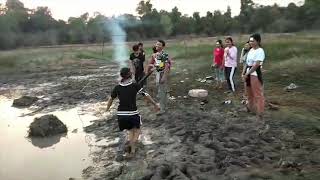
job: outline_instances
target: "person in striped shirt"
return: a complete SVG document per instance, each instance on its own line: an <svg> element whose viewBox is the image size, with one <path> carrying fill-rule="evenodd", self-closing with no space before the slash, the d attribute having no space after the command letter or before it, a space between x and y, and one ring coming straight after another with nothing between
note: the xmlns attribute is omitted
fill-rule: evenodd
<svg viewBox="0 0 320 180"><path fill-rule="evenodd" d="M107 103L107 110L108 112L115 98L119 98L119 104L117 113L118 119L119 130L121 131L128 130L129 144L130 150L129 155L132 156L135 152L135 145L138 140L140 133L141 117L137 108L136 102L136 98L137 94L142 95L147 102L153 104L157 112L160 110L160 106L152 99L150 95L143 91L142 82L136 83L132 78L132 74L129 68L122 68L120 71L121 80L119 84L114 87ZM117 155L122 155L124 149L118 149L119 154Z"/></svg>

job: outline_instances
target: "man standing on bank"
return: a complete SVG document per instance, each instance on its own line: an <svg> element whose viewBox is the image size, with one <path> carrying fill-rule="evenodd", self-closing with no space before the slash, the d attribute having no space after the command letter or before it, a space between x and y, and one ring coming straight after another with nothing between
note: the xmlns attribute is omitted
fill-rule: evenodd
<svg viewBox="0 0 320 180"><path fill-rule="evenodd" d="M168 96L167 98L168 84L168 79L171 66L171 60L169 56L164 50L166 43L162 40L158 40L156 44L156 50L157 52L152 55L149 65L148 69L148 73L153 70L155 70L156 74L156 84L158 93L157 96L159 98L160 108L160 114L164 113L166 111L166 107Z"/></svg>
<svg viewBox="0 0 320 180"><path fill-rule="evenodd" d="M138 44L134 44L132 48L133 52L130 54L131 68L130 68L132 73L134 76L136 82L138 83L144 76L145 75L144 70L145 55L141 52L141 49L139 45ZM144 85L146 83L143 83L143 84ZM145 82L147 81L143 81Z"/></svg>

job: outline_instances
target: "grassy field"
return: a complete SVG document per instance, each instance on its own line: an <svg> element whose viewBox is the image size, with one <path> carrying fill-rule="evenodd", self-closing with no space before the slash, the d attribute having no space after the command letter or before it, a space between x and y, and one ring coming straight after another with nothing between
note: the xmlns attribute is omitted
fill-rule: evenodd
<svg viewBox="0 0 320 180"><path fill-rule="evenodd" d="M310 115L319 114L320 106L320 93L319 89L320 81L320 63L319 59L320 55L320 34L315 33L313 34L299 33L297 34L291 34L277 35L267 34L262 36L263 40L263 47L266 52L266 60L264 66L266 71L264 75L266 96L268 100L274 102L290 109L298 110L305 114L306 111ZM90 47L83 46L77 47L68 46L64 48L44 48L22 49L0 52L0 67L1 73L10 73L15 72L17 73L25 71L30 72L33 68L36 72L40 69L47 70L51 68L55 69L57 66L62 65L64 61L74 61L86 59L97 59L105 61L112 61L112 48L109 46L105 48L102 55L102 48L98 46ZM172 40L168 41L167 50L174 59L172 78L173 82L188 79L186 84L191 87L195 87L203 84L196 82L195 79L213 74L210 68L212 61L212 49L216 38L202 38L196 39ZM234 36L235 41L239 51L248 36ZM286 92L282 89L291 83L299 85L298 89L292 92ZM151 51L150 42L145 46L147 57L150 57ZM237 78L238 82L238 89L241 90L242 86L239 77L240 69L238 68ZM188 75L184 74L182 78L180 74L183 70L188 71ZM128 53L131 48L128 47Z"/></svg>

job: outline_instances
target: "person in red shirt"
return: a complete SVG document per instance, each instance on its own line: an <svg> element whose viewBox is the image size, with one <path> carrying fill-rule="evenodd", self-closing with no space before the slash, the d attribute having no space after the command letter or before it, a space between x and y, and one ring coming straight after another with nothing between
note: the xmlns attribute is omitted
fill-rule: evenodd
<svg viewBox="0 0 320 180"><path fill-rule="evenodd" d="M215 69L215 73L216 77L217 86L219 89L222 88L222 83L225 79L224 74L224 67L223 62L224 50L222 42L222 40L217 40L216 43L216 47L213 52L213 56L214 56L212 67Z"/></svg>

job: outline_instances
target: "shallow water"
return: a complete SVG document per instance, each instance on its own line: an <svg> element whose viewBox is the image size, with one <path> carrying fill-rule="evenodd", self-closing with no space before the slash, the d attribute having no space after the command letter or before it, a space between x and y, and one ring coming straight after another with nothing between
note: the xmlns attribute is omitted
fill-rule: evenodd
<svg viewBox="0 0 320 180"><path fill-rule="evenodd" d="M80 107L75 108L62 111L55 111L51 113L57 116L61 121L67 125L68 129L68 133L62 136L56 136L48 138L41 138L31 139L26 137L28 132L28 127L35 117L39 117L46 114L37 114L33 116L18 117L23 114L28 113L28 109L19 109L11 107L13 100L0 95L0 179L11 180L34 179L48 180L67 179L71 177L76 178L81 178L82 170L93 164L89 153L94 150L89 141L94 139L94 137L83 132L83 127L89 125L91 121L98 118L89 114L81 113Z"/></svg>

